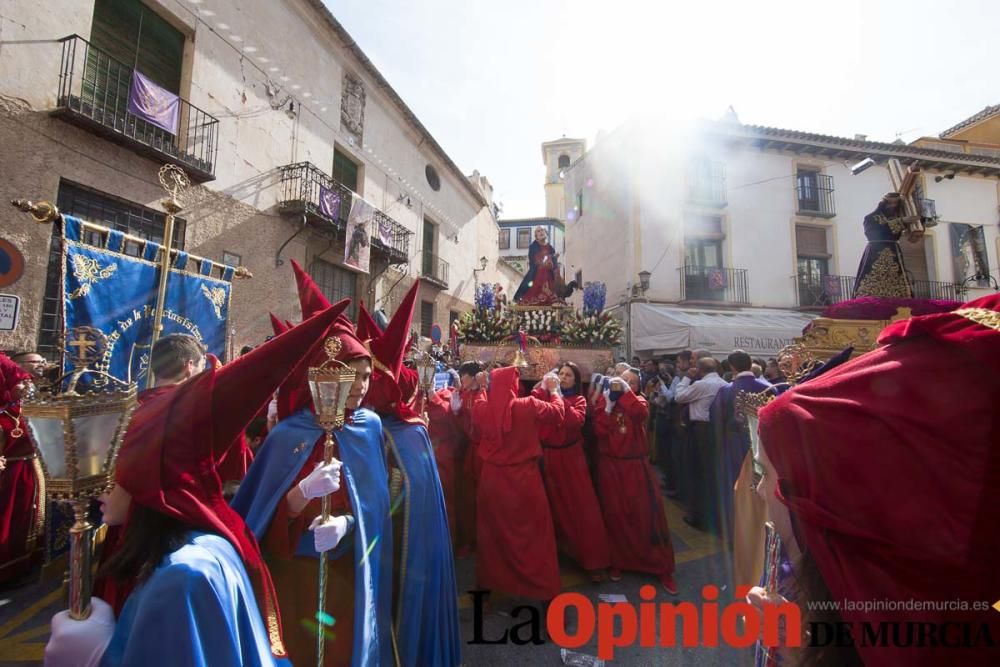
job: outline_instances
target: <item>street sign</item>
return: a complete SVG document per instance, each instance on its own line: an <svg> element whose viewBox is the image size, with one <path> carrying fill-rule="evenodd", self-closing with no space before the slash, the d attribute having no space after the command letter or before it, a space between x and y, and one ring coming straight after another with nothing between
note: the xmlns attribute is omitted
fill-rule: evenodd
<svg viewBox="0 0 1000 667"><path fill-rule="evenodd" d="M433 324L431 328L431 340L434 345L440 345L442 337L442 332L441 327L437 324Z"/></svg>
<svg viewBox="0 0 1000 667"><path fill-rule="evenodd" d="M17 281L23 275L24 265L24 259L17 247L5 239L0 238L0 288L9 286Z"/></svg>
<svg viewBox="0 0 1000 667"><path fill-rule="evenodd" d="M14 331L18 324L20 312L19 308L20 304L20 297L13 295L0 294L0 331Z"/></svg>

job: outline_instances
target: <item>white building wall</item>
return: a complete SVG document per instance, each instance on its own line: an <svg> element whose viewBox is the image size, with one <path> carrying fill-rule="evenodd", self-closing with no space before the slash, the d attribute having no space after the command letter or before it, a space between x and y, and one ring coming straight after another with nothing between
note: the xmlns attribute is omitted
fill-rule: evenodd
<svg viewBox="0 0 1000 667"><path fill-rule="evenodd" d="M646 298L656 302L676 302L682 300L679 271L684 263L684 220L697 215L718 215L722 217L724 266L748 271L750 302L754 307L797 308L795 225L817 226L826 229L830 274L854 276L866 244L862 220L892 188L887 169L877 165L855 176L843 161L753 147L746 143L692 144L684 137L642 131L640 126L625 126L598 143L566 175L567 197L584 190L584 211L578 220L567 220L566 266L583 266L585 279L606 282L609 307L625 297L643 269L652 272ZM941 224L927 234L930 281L955 282L948 222L984 225L989 263L996 278L1000 240L998 236L998 178L962 175L935 184L933 172L924 174L926 196L936 201ZM727 206L709 209L686 202L687 168L695 155L725 163ZM799 166L817 168L833 178L835 217L820 217L797 213L796 171ZM970 290L967 299L986 294L987 290Z"/></svg>

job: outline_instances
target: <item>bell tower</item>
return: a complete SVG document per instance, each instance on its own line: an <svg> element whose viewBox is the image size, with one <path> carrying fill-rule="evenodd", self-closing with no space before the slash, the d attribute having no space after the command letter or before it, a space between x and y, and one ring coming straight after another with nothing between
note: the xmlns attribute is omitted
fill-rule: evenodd
<svg viewBox="0 0 1000 667"><path fill-rule="evenodd" d="M585 154L586 150L586 141L582 139L563 138L557 140L546 142L542 144L543 161L546 168L545 186L546 206L546 217L558 219L565 224L569 205L565 191L562 172Z"/></svg>

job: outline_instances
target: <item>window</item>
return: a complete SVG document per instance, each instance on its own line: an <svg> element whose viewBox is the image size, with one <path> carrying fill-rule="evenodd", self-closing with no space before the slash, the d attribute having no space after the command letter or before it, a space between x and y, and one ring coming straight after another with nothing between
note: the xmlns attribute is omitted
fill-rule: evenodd
<svg viewBox="0 0 1000 667"><path fill-rule="evenodd" d="M899 244L902 251L905 268L909 272L914 283L930 280L927 258L927 237L922 235L918 242L914 243L906 241Z"/></svg>
<svg viewBox="0 0 1000 667"><path fill-rule="evenodd" d="M359 193L359 167L352 159L335 147L332 173L333 179L354 192Z"/></svg>
<svg viewBox="0 0 1000 667"><path fill-rule="evenodd" d="M725 169L723 163L704 158L697 158L692 161L688 173L688 200L694 203L719 207L725 206L727 201L725 187Z"/></svg>
<svg viewBox="0 0 1000 667"><path fill-rule="evenodd" d="M326 298L333 303L349 297L352 301L347 311L352 320L356 315L356 297L357 273L342 268L324 260L316 259L311 263L309 273Z"/></svg>
<svg viewBox="0 0 1000 667"><path fill-rule="evenodd" d="M510 248L510 229L501 229L499 232L499 249L506 250Z"/></svg>
<svg viewBox="0 0 1000 667"><path fill-rule="evenodd" d="M440 178L436 170L432 165L428 164L425 168L425 176L429 186L435 191L439 191L441 187Z"/></svg>
<svg viewBox="0 0 1000 667"><path fill-rule="evenodd" d="M435 262L436 241L437 235L437 225L425 217L423 228L422 274L426 276L434 276Z"/></svg>
<svg viewBox="0 0 1000 667"><path fill-rule="evenodd" d="M799 301L799 306L808 307L829 305L847 296L843 292L847 287L839 277L829 277L829 264L830 256L827 243L827 230L822 227L803 225L795 225L797 263L797 282Z"/></svg>
<svg viewBox="0 0 1000 667"><path fill-rule="evenodd" d="M525 249L529 248L530 244L530 236L531 232L530 228L523 228L517 230L517 249Z"/></svg>
<svg viewBox="0 0 1000 667"><path fill-rule="evenodd" d="M559 156L557 164L559 169L564 169L570 166L570 159L568 155L564 154Z"/></svg>
<svg viewBox="0 0 1000 667"><path fill-rule="evenodd" d="M798 206L798 212L823 216L833 216L835 213L833 197L833 178L814 169L801 167L797 169L796 183Z"/></svg>
<svg viewBox="0 0 1000 667"><path fill-rule="evenodd" d="M180 91L185 36L164 19L137 0L95 0L91 36L91 44L120 62L136 69L161 86L179 95ZM109 78L104 85L124 86L126 99L129 80L117 81L112 85ZM100 66L97 62L87 66Z"/></svg>
<svg viewBox="0 0 1000 667"><path fill-rule="evenodd" d="M75 216L87 221L162 244L165 214L89 188L66 181L60 181L57 204L62 213ZM61 237L58 231L54 231L51 238L38 348L40 353L51 359L55 359L59 351L58 346L63 327L61 304L62 300L61 271L62 266ZM175 219L173 246L179 249L184 249L186 225L182 219ZM126 241L123 247L123 253L133 256L140 256L141 249L138 243ZM99 236L88 236L87 241L96 244L100 243Z"/></svg>
<svg viewBox="0 0 1000 667"><path fill-rule="evenodd" d="M685 238L685 265L689 267L706 268L722 268L722 241L718 239L702 238Z"/></svg>
<svg viewBox="0 0 1000 667"><path fill-rule="evenodd" d="M240 266L242 260L241 255L227 251L223 251L223 255L222 260L225 265L229 266L236 267Z"/></svg>
<svg viewBox="0 0 1000 667"><path fill-rule="evenodd" d="M430 338L431 334L431 328L433 324L434 314L434 301L421 301L420 314L421 312L420 332L422 337Z"/></svg>

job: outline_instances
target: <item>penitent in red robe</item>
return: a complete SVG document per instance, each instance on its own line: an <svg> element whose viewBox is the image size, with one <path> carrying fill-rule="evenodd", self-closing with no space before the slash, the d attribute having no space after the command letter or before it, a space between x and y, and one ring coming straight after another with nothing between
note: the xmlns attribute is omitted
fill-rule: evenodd
<svg viewBox="0 0 1000 667"><path fill-rule="evenodd" d="M461 453L462 467L459 474L458 487L457 529L458 539L453 544L458 552L476 549L478 480L481 472L482 462L478 455L478 445L480 437L479 429L473 421L473 406L477 400L485 400L485 391L460 390L461 408L458 417L460 427L465 436Z"/></svg>
<svg viewBox="0 0 1000 667"><path fill-rule="evenodd" d="M458 523L459 481L463 459L463 446L465 437L458 419L451 411L450 400L453 390L448 387L430 395L426 407L428 418L428 434L432 444L440 480L444 496L452 544L458 544Z"/></svg>
<svg viewBox="0 0 1000 667"><path fill-rule="evenodd" d="M565 411L561 397L555 396L545 400L534 397L517 398L519 376L517 368L502 368L492 372L488 398L481 394L473 409L473 417L482 434L478 450L482 465L478 488L477 575L479 585L485 588L536 600L550 600L559 593L561 585L552 519L539 467L542 454L539 432L542 427L561 423Z"/></svg>
<svg viewBox="0 0 1000 667"><path fill-rule="evenodd" d="M33 565L39 529L38 522L38 512L44 501L40 496L39 474L40 470L27 431L26 420L20 416L20 406L10 406L4 412L0 412L0 429L3 433L0 439L0 454L6 458L6 468L0 474L0 583L12 581L29 572ZM18 427L23 433L18 438L12 437Z"/></svg>
<svg viewBox="0 0 1000 667"><path fill-rule="evenodd" d="M558 425L544 427L540 434L544 455L543 476L553 518L558 545L568 555L589 571L606 569L610 564L610 553L607 534L599 503L593 485L584 451L582 430L586 417L587 406L585 397L580 396L563 397L565 412L564 421ZM546 392L539 387L532 395L546 401Z"/></svg>
<svg viewBox="0 0 1000 667"><path fill-rule="evenodd" d="M675 568L674 555L662 497L648 459L646 425L648 418L648 402L627 390L616 403L610 414L605 412L606 404L603 396L598 398L594 408L594 423L598 439L599 455L597 467L598 489L611 548L611 566L616 569L652 573L660 576L671 575Z"/></svg>

